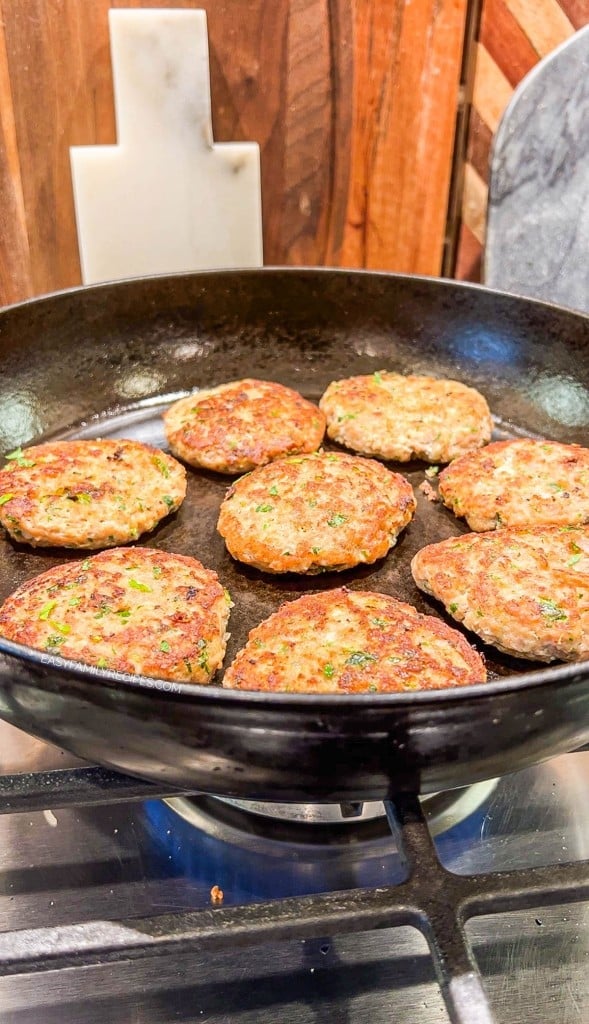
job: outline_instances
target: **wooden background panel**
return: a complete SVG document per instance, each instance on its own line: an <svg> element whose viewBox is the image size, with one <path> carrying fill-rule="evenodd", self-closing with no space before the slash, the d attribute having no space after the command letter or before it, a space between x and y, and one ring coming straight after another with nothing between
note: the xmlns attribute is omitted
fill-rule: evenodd
<svg viewBox="0 0 589 1024"><path fill-rule="evenodd" d="M0 145L0 209L0 303L77 284L80 279L69 161L69 146L115 143L107 12L110 7L203 7L208 13L215 141L256 140L261 148L265 262L281 264L335 264L436 274L441 266L467 0L156 0L0 0Z"/></svg>
<svg viewBox="0 0 589 1024"><path fill-rule="evenodd" d="M430 274L440 273L441 245L444 236L457 111L466 4L453 0L443 0L433 5L417 2L404 5L384 4L378 0L368 0L354 4L355 47L354 97L349 208L341 257L345 264Z"/></svg>
<svg viewBox="0 0 589 1024"><path fill-rule="evenodd" d="M462 217L455 272L458 278L480 282L482 257L484 248L490 152L495 131L516 86L539 61L567 39L578 29L589 23L589 0L483 0L483 4L472 95L472 100L462 199Z"/></svg>
<svg viewBox="0 0 589 1024"><path fill-rule="evenodd" d="M4 31L0 19L0 201L1 217L0 248L0 280L5 286L5 301L12 301L22 295L32 294L33 288L30 276L30 258L19 157L14 120L10 80L8 70Z"/></svg>

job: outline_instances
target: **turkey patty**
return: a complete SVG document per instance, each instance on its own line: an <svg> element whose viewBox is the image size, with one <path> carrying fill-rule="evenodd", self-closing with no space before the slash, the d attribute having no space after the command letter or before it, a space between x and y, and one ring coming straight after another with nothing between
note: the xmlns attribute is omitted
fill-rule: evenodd
<svg viewBox="0 0 589 1024"><path fill-rule="evenodd" d="M395 543L399 532L411 521L416 505L411 485L403 476L393 473L377 462L341 453L320 452L315 454L286 458L256 470L235 482L221 505L218 527L230 553L237 560L270 572L316 573L325 570L343 570L361 563L371 563L384 556Z"/></svg>
<svg viewBox="0 0 589 1024"><path fill-rule="evenodd" d="M492 419L486 400L479 392L457 381L414 375L405 376L383 370L370 375L353 377L332 382L320 400L320 407L326 415L328 436L344 446L362 454L403 462L416 458L435 463L448 461L466 452L486 444L491 439Z"/></svg>
<svg viewBox="0 0 589 1024"><path fill-rule="evenodd" d="M462 686L487 680L483 660L459 632L433 616L420 614L414 607L381 593L338 588L317 594L309 594L281 606L279 610L251 631L248 641L225 673L223 686L246 690L283 691L306 693L387 693Z"/></svg>
<svg viewBox="0 0 589 1024"><path fill-rule="evenodd" d="M153 549L127 547L105 551L83 560L57 566L26 582L8 597L0 609L0 634L10 640L101 668L184 682L207 683L222 663L226 645L226 629L231 601L215 573L193 558Z"/></svg>
<svg viewBox="0 0 589 1024"><path fill-rule="evenodd" d="M159 521L181 505L186 493L186 472L175 459L156 448L133 440L96 439L49 442L11 453L7 457L7 464L0 472L0 522L14 539L36 546L57 546L86 549L106 548L134 540L157 525Z"/></svg>
<svg viewBox="0 0 589 1024"><path fill-rule="evenodd" d="M468 534L426 546L413 557L411 568L417 586L443 603L448 613L488 643L509 654L528 659L548 662L581 660L589 657L589 527L544 526L528 528L509 528L482 534Z"/></svg>
<svg viewBox="0 0 589 1024"><path fill-rule="evenodd" d="M226 474L242 473L288 454L315 451L321 443L325 432L325 417L318 408L295 391L278 383L251 379L244 379L197 392L173 404L164 414L164 426L171 450L189 464Z"/></svg>

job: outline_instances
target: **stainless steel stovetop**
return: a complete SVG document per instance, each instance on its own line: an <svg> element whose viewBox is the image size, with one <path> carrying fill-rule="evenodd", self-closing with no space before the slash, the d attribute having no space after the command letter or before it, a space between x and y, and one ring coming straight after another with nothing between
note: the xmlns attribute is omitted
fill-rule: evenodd
<svg viewBox="0 0 589 1024"><path fill-rule="evenodd" d="M328 909L341 918L346 894L361 889L369 912L371 899L404 879L404 868L393 837L376 808L343 807L331 823L293 822L258 806L256 815L208 797L166 801L119 798L149 794L149 786L113 788L107 774L87 772L75 759L0 723L0 848L0 1024L156 1024L206 1022L217 1024L314 1024L318 1022L432 1024L449 1020L425 939L414 927L387 927L350 934L326 931L305 939L288 937L288 928L261 943L248 940L247 925L231 948L184 940L191 913L209 914L228 924L233 909L252 907L251 934L267 925L264 901L308 897L304 905L312 908L311 894L334 893ZM454 798L443 796L424 805L442 865L461 876L562 864L562 880L570 879L564 863L589 858L589 753L579 751ZM564 900L560 904L474 917L465 927L498 1024L582 1024L589 1021L589 903ZM142 935L149 946L167 936L158 956L144 955ZM214 885L223 891L222 904L211 895Z"/></svg>

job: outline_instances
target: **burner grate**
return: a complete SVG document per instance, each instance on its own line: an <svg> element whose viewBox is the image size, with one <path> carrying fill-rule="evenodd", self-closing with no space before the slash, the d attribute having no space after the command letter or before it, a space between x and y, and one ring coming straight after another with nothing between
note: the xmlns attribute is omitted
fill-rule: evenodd
<svg viewBox="0 0 589 1024"><path fill-rule="evenodd" d="M222 907L137 918L12 931L0 934L0 976L103 964L190 949L209 951L364 931L408 925L418 929L427 939L450 1020L456 1024L491 1024L494 1020L465 930L465 923L473 917L589 899L589 860L528 869L465 876L451 873L440 864L418 797L406 795L385 804L389 825L404 859L408 877L400 885L281 899L235 907ZM170 789L142 782L97 767L0 777L0 812L29 811L46 807L50 793L51 807L143 799L170 795Z"/></svg>
<svg viewBox="0 0 589 1024"><path fill-rule="evenodd" d="M169 786L161 786L97 766L79 768L0 775L0 813L32 812L47 809L49 800L52 808L61 808L71 806L106 804L126 800L146 800L181 794L185 791Z"/></svg>

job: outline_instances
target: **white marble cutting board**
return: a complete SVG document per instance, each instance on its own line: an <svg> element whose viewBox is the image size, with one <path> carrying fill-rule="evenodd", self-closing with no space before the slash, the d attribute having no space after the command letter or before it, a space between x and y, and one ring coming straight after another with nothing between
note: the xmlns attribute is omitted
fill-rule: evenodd
<svg viewBox="0 0 589 1024"><path fill-rule="evenodd" d="M537 65L520 84L504 114L494 142L491 164L485 266L485 283L500 289L551 301L589 313L589 29L587 25Z"/></svg>
<svg viewBox="0 0 589 1024"><path fill-rule="evenodd" d="M110 9L109 17L118 145L72 147L70 153L83 283L153 274L226 267L250 267L262 264L262 227L259 148L256 143L214 143L212 136L207 28L205 11Z"/></svg>

